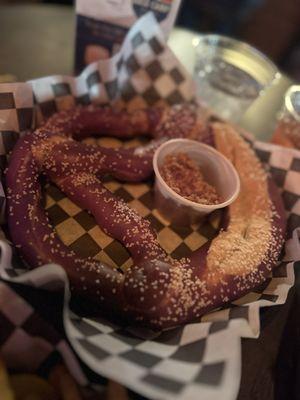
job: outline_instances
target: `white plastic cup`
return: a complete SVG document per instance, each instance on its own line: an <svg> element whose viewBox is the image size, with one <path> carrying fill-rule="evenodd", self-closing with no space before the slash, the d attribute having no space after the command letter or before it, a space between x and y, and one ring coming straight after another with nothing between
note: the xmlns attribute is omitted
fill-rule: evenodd
<svg viewBox="0 0 300 400"><path fill-rule="evenodd" d="M161 145L156 151L153 158L153 166L155 174L155 200L156 208L164 218L172 222L173 225L179 225L184 226L200 222L201 218L215 210L223 208L232 203L238 196L240 189L240 180L237 172L230 161L219 152L210 146L204 144L197 141L186 139L172 139ZM205 180L216 189L218 194L221 199L221 203L209 205L196 203L181 196L168 186L160 174L160 170L167 154L185 153L198 164Z"/></svg>

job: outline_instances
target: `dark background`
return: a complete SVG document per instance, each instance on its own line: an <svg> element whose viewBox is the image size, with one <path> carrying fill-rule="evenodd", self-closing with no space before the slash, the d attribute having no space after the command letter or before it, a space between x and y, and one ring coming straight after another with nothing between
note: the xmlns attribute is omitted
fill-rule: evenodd
<svg viewBox="0 0 300 400"><path fill-rule="evenodd" d="M266 54L275 62L289 75L295 80L300 81L300 0L183 0L181 9L179 13L177 24L184 27L200 32L213 32L220 33L244 40L255 46ZM0 4L31 3L74 4L74 0L33 0L29 1L21 0L0 0Z"/></svg>

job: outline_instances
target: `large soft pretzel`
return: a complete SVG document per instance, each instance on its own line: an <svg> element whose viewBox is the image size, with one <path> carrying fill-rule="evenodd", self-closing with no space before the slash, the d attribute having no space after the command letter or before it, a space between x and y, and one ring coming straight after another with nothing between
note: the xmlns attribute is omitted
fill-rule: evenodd
<svg viewBox="0 0 300 400"><path fill-rule="evenodd" d="M285 223L284 210L279 193L250 147L233 128L221 123L205 123L194 106L176 106L168 110L150 109L137 111L130 114L124 111L117 112L109 108L96 108L89 106L56 114L42 127L20 139L13 150L6 176L8 221L11 238L31 267L37 267L50 262L58 263L67 271L74 293L90 299L99 306L99 310L106 310L155 328L166 328L194 320L204 313L240 296L262 283L275 266L284 241ZM167 138L179 136L208 141L232 161L239 173L241 182L241 192L237 200L228 208L223 226L217 237L191 254L190 258L178 261L171 258L162 249L150 224L104 187L101 182L101 176L108 173L119 179L127 181L140 181L152 175L152 159L153 151L161 141ZM83 259L66 247L55 232L41 204L42 193L39 177L42 173L46 174L68 197L82 208L90 210L103 231L118 240L128 249L135 265L123 273L91 258ZM128 137L136 135L150 135L153 139L147 147L132 149L111 149L88 145L73 140L96 134Z"/></svg>

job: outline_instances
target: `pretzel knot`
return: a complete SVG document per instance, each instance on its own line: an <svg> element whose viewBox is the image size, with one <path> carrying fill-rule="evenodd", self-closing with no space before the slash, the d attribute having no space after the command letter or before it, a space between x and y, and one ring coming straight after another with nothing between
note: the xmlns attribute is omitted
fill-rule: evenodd
<svg viewBox="0 0 300 400"><path fill-rule="evenodd" d="M13 150L6 175L8 225L12 240L31 267L37 267L50 262L60 264L65 270L70 280L72 292L89 299L99 306L100 312L104 311L160 329L174 326L194 320L209 311L241 296L264 281L276 263L284 241L285 227L284 209L277 189L250 147L233 128L225 124L207 122L195 106L183 105L164 110L152 108L129 113L108 108L82 107L56 114L38 129L21 137ZM242 190L238 198L227 210L226 223L215 238L192 253L189 258L174 260L162 249L150 224L104 187L100 180L107 173L122 181L138 182L152 176L152 153L162 141L174 137L185 137L209 142L233 162L240 176ZM123 273L92 258L82 258L65 246L49 222L47 215L41 204L42 193L39 178L43 173L54 183L78 206L91 212L104 232L122 243L131 254L134 265ZM133 149L113 149L90 145L75 141L91 135L106 135L124 138L140 135L149 135L152 139L148 145Z"/></svg>

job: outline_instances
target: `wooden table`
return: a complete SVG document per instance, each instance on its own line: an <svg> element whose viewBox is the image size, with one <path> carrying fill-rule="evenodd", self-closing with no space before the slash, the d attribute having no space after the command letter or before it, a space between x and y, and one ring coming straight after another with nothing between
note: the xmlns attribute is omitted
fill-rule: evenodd
<svg viewBox="0 0 300 400"><path fill-rule="evenodd" d="M51 74L71 74L73 65L74 21L74 14L71 8L60 6L33 5L0 7L0 74L10 73L16 76L19 80L25 80ZM282 374L280 366L283 361L280 346L284 328L288 319L289 313L296 313L296 300L299 301L299 290L297 286L291 290L286 305L273 307L263 312L262 327L260 338L255 340L249 339L242 339L242 375L240 391L238 399L243 400L253 399L268 400L273 398L275 383L280 386ZM276 114L281 106L283 94L291 83L288 78L282 77L276 85L268 90L248 111L243 118L241 125L263 140L271 136ZM194 33L179 29L175 29L172 33L169 43L175 53L179 55L188 70L192 71L194 56L191 41L195 37ZM294 320L288 324L288 329L284 336L286 340L292 340L296 344L294 336L295 326ZM285 361L291 355L284 351ZM277 363L278 354L280 354L280 359ZM275 377L278 370L278 378Z"/></svg>

